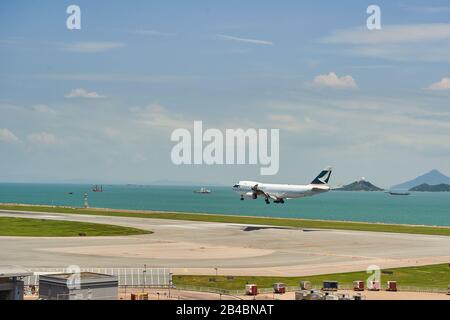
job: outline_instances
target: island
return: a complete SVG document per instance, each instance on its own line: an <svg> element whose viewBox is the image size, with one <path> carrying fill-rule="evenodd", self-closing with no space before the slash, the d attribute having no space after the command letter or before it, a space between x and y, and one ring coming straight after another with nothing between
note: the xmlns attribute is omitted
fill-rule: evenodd
<svg viewBox="0 0 450 320"><path fill-rule="evenodd" d="M450 178L439 171L434 169L412 180L396 185L391 187L391 190L408 190L423 184L433 185L446 184L450 185Z"/></svg>
<svg viewBox="0 0 450 320"><path fill-rule="evenodd" d="M353 182L354 183L349 184L334 190L343 191L382 191L384 190L363 179L361 179L361 180Z"/></svg>
<svg viewBox="0 0 450 320"><path fill-rule="evenodd" d="M449 184L445 184L431 185L425 183L420 185L419 185L410 189L409 191L422 192L450 192L450 186Z"/></svg>

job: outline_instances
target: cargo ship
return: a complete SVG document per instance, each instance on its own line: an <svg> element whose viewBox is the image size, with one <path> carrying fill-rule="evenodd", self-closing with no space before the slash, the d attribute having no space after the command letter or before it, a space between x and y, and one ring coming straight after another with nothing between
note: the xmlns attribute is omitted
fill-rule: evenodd
<svg viewBox="0 0 450 320"><path fill-rule="evenodd" d="M103 192L103 189L101 185L100 186L96 185L95 184L92 188L92 191L95 192Z"/></svg>
<svg viewBox="0 0 450 320"><path fill-rule="evenodd" d="M411 194L408 192L396 192L390 191L389 193L390 195L399 196L407 196Z"/></svg>
<svg viewBox="0 0 450 320"><path fill-rule="evenodd" d="M211 190L207 189L202 187L200 190L193 191L195 192L193 193L206 194L210 194L211 192Z"/></svg>

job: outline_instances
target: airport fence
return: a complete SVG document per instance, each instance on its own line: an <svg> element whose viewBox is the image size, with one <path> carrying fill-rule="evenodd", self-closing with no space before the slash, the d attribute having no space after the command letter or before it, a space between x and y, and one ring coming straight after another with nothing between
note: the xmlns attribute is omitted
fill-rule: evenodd
<svg viewBox="0 0 450 320"><path fill-rule="evenodd" d="M410 292L436 293L447 293L447 288L428 287L406 286L398 285L397 287L397 291ZM353 285L347 284L339 284L339 290L344 290L353 291ZM289 292L300 290L300 288L298 287L287 287L287 291L291 291ZM317 285L315 285L311 287L314 290L321 290L323 286ZM386 291L387 287L386 285L381 285L380 287L380 291ZM368 291L367 287L365 290Z"/></svg>
<svg viewBox="0 0 450 320"><path fill-rule="evenodd" d="M448 291L448 289L440 288L422 287L406 286L398 286L398 291L413 292L433 293L447 293Z"/></svg>
<svg viewBox="0 0 450 320"><path fill-rule="evenodd" d="M227 295L234 296L241 295L245 294L245 290L231 290L219 288L209 287L194 286L188 285L175 285L173 288L177 290L190 291L200 292L213 293L221 295Z"/></svg>
<svg viewBox="0 0 450 320"><path fill-rule="evenodd" d="M128 288L172 288L180 290L204 292L235 296L243 295L246 293L244 288L237 290L229 290L221 288L187 285L181 285L173 284L172 279L172 274L169 268L81 268L80 272L90 272L117 276L119 283L119 287ZM63 268L38 268L36 269L31 269L34 275L23 278L25 287L35 286L39 286L39 275L62 273L67 271ZM436 293L447 293L447 288L428 287L406 286L399 284L397 288L398 291L413 292ZM353 290L352 284L339 284L339 290ZM258 288L259 293L265 294L269 294L273 292L273 288ZM299 286L287 286L285 291L290 292L300 290ZM322 290L322 285L313 285L312 290ZM386 290L386 286L382 285L380 290Z"/></svg>
<svg viewBox="0 0 450 320"><path fill-rule="evenodd" d="M112 296L100 296L96 295L95 297L92 295L88 294L84 295L80 295L75 293L70 293L72 294L57 294L56 299L57 300L105 300L116 300L117 296L116 295Z"/></svg>
<svg viewBox="0 0 450 320"><path fill-rule="evenodd" d="M142 286L147 287L169 287L172 283L172 274L168 268L81 268L79 272L88 272L104 274L116 276L118 278L119 286L138 287ZM60 273L65 273L67 269L61 268L41 268L30 270L34 275L24 278L24 284L27 286L39 286L39 275L55 274Z"/></svg>
<svg viewBox="0 0 450 320"><path fill-rule="evenodd" d="M181 290L202 292L222 294L223 295L238 296L245 295L246 293L245 289L231 290L224 289L220 288L183 285L175 285L173 288ZM441 288L424 287L404 286L398 286L398 291L409 292L437 293L447 293L447 289ZM269 294L274 292L274 288L258 288L258 293L263 294ZM339 290L353 291L353 286L345 284L343 285L339 285ZM298 286L286 286L286 292L294 292L302 289ZM322 286L312 286L311 290L322 290ZM382 287L380 291L385 291L387 287Z"/></svg>

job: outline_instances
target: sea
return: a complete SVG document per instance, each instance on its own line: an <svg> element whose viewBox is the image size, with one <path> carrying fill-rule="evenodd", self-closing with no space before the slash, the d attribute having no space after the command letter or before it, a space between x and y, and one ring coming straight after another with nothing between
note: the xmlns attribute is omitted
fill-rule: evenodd
<svg viewBox="0 0 450 320"><path fill-rule="evenodd" d="M82 207L84 202L84 194L88 193L88 202L90 207L121 209L150 210L256 216L332 220L408 224L446 226L450 226L450 193L412 193L408 196L393 196L383 192L356 192L332 191L312 197L288 200L283 204L272 203L268 205L261 199L254 200L248 199L241 201L239 196L229 187L208 187L212 192L208 194L193 193L202 186L152 186L130 185L103 185L103 192L92 192L92 185L72 184L36 184L14 183L0 183L0 203L15 203Z"/></svg>

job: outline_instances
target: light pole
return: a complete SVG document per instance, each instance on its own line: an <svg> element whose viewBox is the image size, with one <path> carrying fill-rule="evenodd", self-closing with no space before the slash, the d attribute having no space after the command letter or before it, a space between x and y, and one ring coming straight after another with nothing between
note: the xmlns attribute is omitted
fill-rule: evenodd
<svg viewBox="0 0 450 320"><path fill-rule="evenodd" d="M173 274L171 273L169 273L169 300L171 297L171 288L173 283L172 278Z"/></svg>
<svg viewBox="0 0 450 320"><path fill-rule="evenodd" d="M144 283L143 288L143 292L145 292L146 284L146 264L144 264L143 277L143 285Z"/></svg>
<svg viewBox="0 0 450 320"><path fill-rule="evenodd" d="M89 208L88 199L88 195L86 192L84 195L84 207L85 209Z"/></svg>

